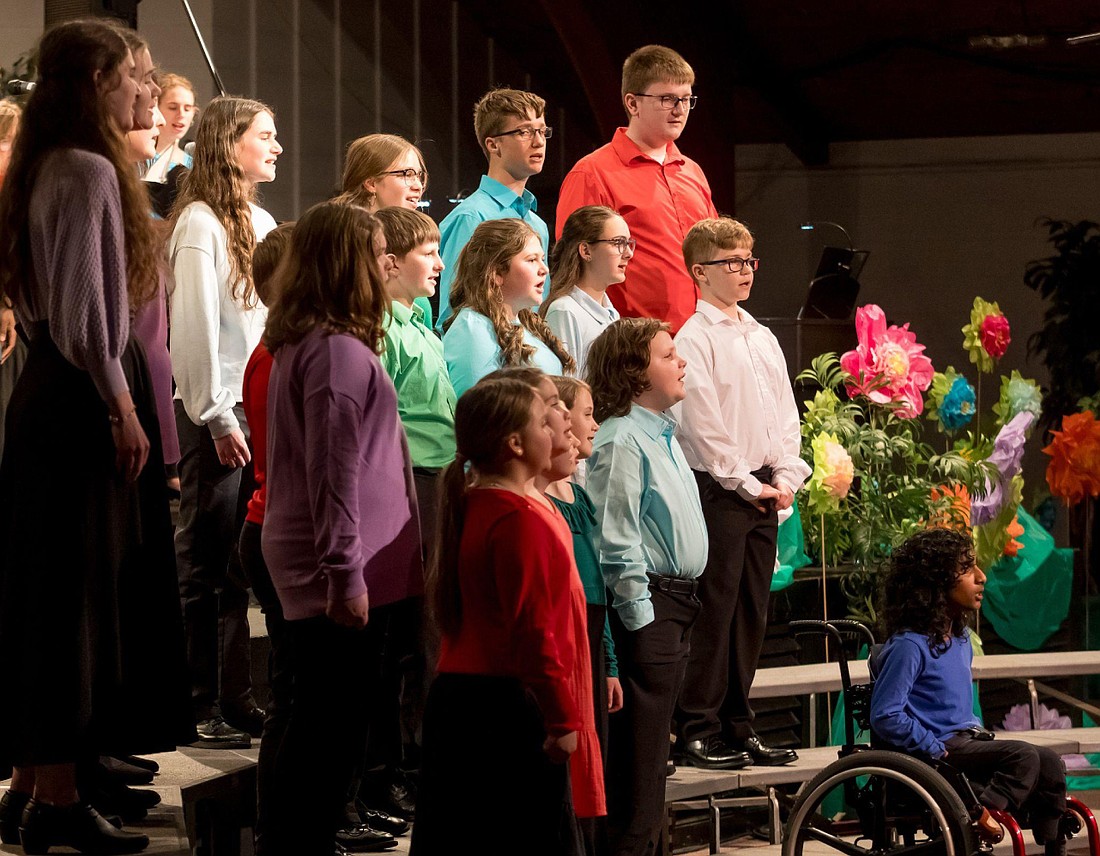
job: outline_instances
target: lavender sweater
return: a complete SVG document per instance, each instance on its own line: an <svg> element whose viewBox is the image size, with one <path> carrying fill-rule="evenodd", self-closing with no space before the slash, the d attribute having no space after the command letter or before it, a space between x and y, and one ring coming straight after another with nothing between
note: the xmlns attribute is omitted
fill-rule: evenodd
<svg viewBox="0 0 1100 856"><path fill-rule="evenodd" d="M371 608L423 593L419 524L408 449L398 415L396 392L378 357L360 341L348 335L328 335L317 328L296 344L284 346L276 353L268 393L267 498L261 546L285 614L289 621L324 615L328 604L368 593Z"/></svg>

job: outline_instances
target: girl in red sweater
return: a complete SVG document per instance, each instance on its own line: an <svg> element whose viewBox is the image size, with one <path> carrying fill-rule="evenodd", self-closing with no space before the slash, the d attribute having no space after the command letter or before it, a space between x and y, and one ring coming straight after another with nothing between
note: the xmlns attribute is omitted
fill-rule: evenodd
<svg viewBox="0 0 1100 856"><path fill-rule="evenodd" d="M526 382L507 378L483 380L462 396L455 409L457 456L444 472L439 553L429 575L429 600L442 633L439 673L430 691L424 718L421 781L411 852L417 856L454 852L454 833L483 811L487 794L491 795L496 821L479 836L478 847L485 854L571 854L580 852L565 760L575 751L583 717L573 694L575 600L568 571L571 560L566 544L530 495L536 475L549 468L554 440L547 403Z"/></svg>

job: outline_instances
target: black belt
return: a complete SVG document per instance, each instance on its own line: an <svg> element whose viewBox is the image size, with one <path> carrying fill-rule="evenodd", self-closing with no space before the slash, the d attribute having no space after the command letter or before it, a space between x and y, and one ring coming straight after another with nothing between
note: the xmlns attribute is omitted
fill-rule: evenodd
<svg viewBox="0 0 1100 856"><path fill-rule="evenodd" d="M650 586L658 590L675 594L696 595L698 588L698 579L687 579L661 575L647 572Z"/></svg>
<svg viewBox="0 0 1100 856"><path fill-rule="evenodd" d="M773 467L769 465L765 465L759 469L751 472L750 474L760 482L771 485L773 483L774 473Z"/></svg>

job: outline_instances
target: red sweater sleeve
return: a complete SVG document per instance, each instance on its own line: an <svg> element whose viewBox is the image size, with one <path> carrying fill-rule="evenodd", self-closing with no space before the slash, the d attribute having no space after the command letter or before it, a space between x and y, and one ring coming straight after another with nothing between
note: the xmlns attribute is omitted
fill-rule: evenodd
<svg viewBox="0 0 1100 856"><path fill-rule="evenodd" d="M569 628L571 619L568 569L554 561L562 552L552 529L532 510L521 510L500 519L489 534L488 552L501 606L513 626L514 661L521 671L520 678L531 687L541 707L549 735L558 736L581 728L580 715L570 687L570 679L575 651Z"/></svg>
<svg viewBox="0 0 1100 856"><path fill-rule="evenodd" d="M254 472L257 488L248 502L246 520L262 526L264 519L266 492L267 400L273 358L262 342L256 348L246 365L242 388L242 404L249 428Z"/></svg>

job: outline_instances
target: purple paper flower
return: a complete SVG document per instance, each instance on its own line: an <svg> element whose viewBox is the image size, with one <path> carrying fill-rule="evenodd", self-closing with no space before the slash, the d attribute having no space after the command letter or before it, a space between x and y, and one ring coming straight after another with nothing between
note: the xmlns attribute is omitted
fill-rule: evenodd
<svg viewBox="0 0 1100 856"><path fill-rule="evenodd" d="M1007 732L1032 730L1030 711L1029 705L1019 704L1012 707L1006 715L1001 728ZM1035 726L1040 730L1048 730L1067 729L1073 727L1069 717L1061 715L1057 709L1048 707L1040 702L1039 709L1039 721ZM1067 769L1080 769L1088 768L1092 766L1083 755L1078 754L1062 755Z"/></svg>
<svg viewBox="0 0 1100 856"><path fill-rule="evenodd" d="M985 495L981 497L972 497L971 512L971 521L973 526L980 526L992 520L1000 511L1005 501L1006 492L1013 478L1020 473L1024 447L1028 432L1037 417L1032 413L1025 411L1018 414L1001 428L994 442L994 450L987 460L998 468L998 476L993 482L987 482Z"/></svg>

